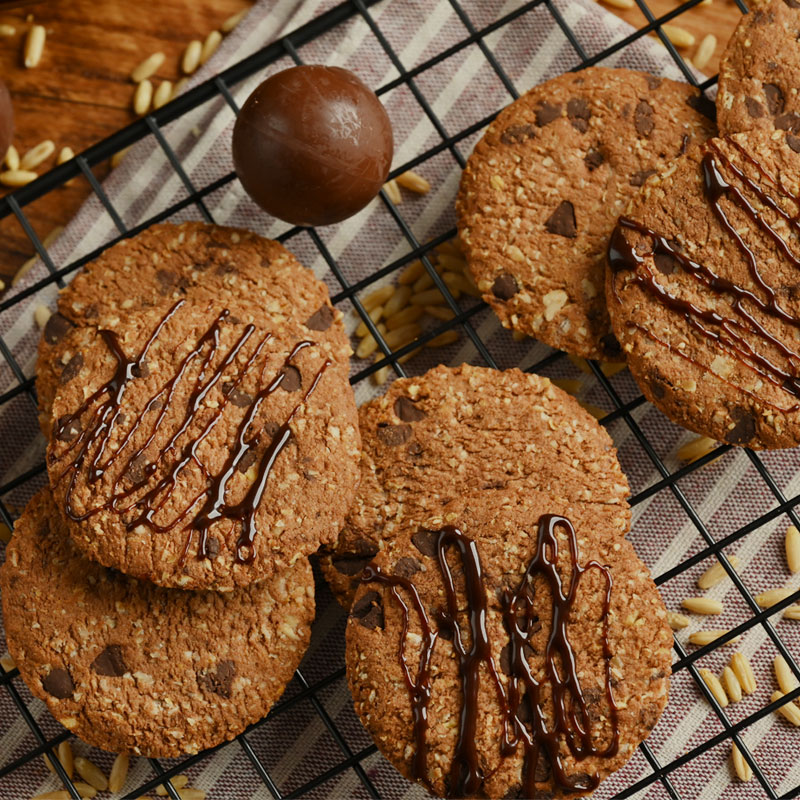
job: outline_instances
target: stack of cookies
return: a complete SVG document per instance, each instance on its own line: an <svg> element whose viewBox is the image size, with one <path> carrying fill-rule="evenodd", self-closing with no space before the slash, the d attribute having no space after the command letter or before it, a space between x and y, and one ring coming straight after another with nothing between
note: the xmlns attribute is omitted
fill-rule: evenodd
<svg viewBox="0 0 800 800"><path fill-rule="evenodd" d="M86 741L109 750L163 757L195 752L231 738L267 713L298 665L308 643L314 614L314 582L307 556L335 539L358 486L360 438L353 395L348 383L349 342L325 288L280 245L243 231L191 223L157 226L106 251L64 290L43 334L37 379L41 424L47 438L48 487L33 499L17 524L2 572L3 604L9 649L31 691L46 701L57 720Z"/></svg>

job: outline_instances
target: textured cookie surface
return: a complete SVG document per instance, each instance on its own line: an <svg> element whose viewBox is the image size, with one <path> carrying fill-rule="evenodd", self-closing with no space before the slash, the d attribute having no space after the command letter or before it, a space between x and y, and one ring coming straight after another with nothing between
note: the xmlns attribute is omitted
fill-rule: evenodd
<svg viewBox="0 0 800 800"><path fill-rule="evenodd" d="M410 524L386 545L365 572L348 621L346 659L348 678L358 714L381 750L403 774L424 784L436 795L449 797L528 798L574 797L588 795L605 776L622 766L656 723L667 701L672 639L663 603L646 569L629 544L610 524L603 506L554 499L536 490L522 495L496 489L473 498L455 498L443 515L434 515L418 527ZM427 726L413 721L412 705L418 719L427 715ZM573 526L548 516L561 514Z"/></svg>
<svg viewBox="0 0 800 800"><path fill-rule="evenodd" d="M470 269L484 296L505 327L524 332L554 347L587 357L620 361L620 353L611 331L603 295L604 248L617 217L651 174L657 173L692 142L704 140L714 132L713 124L696 109L701 99L692 87L642 73L594 67L574 74L566 74L536 87L500 113L476 147L463 174L457 205L459 232Z"/></svg>
<svg viewBox="0 0 800 800"><path fill-rule="evenodd" d="M675 422L720 441L757 448L793 447L800 442L800 204L800 154L791 146L792 133L751 131L694 148L635 200L613 234L609 252L608 304L617 337L625 350L630 370L648 398Z"/></svg>
<svg viewBox="0 0 800 800"><path fill-rule="evenodd" d="M261 325L267 316L275 323L293 321L308 327L309 335L331 341L345 360L349 355L349 343L341 323L341 313L331 306L326 287L288 251L280 244L247 231L193 222L178 224L159 224L112 247L78 273L60 295L57 312L49 319L40 341L37 369L37 388L42 429L48 436L51 428L50 407L61 375L72 354L63 342L67 334L75 326L112 327L121 315L155 306L169 305L188 296L199 302L212 301L226 306L242 320Z"/></svg>
<svg viewBox="0 0 800 800"><path fill-rule="evenodd" d="M797 92L800 80L800 4L792 0L758 0L749 4L751 13L743 16L729 40L720 65L717 99L717 119L721 135L754 130L782 130L800 136L800 99Z"/></svg>
<svg viewBox="0 0 800 800"><path fill-rule="evenodd" d="M362 567L406 525L444 511L458 496L479 497L482 493L500 488L523 496L533 489L568 502L607 507L610 525L622 536L628 530L627 482L618 464L610 436L577 402L546 379L514 369L503 372L465 365L455 368L437 367L420 377L396 380L385 395L362 406L358 413L362 437L361 485L336 546L321 557L323 572L340 600L348 607Z"/></svg>
<svg viewBox="0 0 800 800"><path fill-rule="evenodd" d="M225 590L280 573L302 557L336 538L359 480L359 436L355 404L345 364L335 359L331 341L309 339L307 328L284 323L266 332L216 308L180 301L170 309L150 308L119 319L113 329L75 328L68 336L73 355L63 373L53 405L55 422L47 453L50 482L72 538L88 558L160 585Z"/></svg>
<svg viewBox="0 0 800 800"><path fill-rule="evenodd" d="M194 592L158 588L83 559L66 534L48 489L35 496L18 522L0 576L7 642L22 676L32 693L46 702L55 717L74 734L101 749L163 757L192 753L230 739L265 715L281 695L308 645L314 613L314 585L311 569L305 558L272 579L232 593Z"/></svg>

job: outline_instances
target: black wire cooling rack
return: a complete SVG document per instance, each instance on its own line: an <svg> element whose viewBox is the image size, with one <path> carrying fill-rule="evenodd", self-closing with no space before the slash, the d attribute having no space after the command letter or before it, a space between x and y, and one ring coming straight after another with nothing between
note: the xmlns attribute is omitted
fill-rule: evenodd
<svg viewBox="0 0 800 800"><path fill-rule="evenodd" d="M163 133L164 127L209 101L222 97L235 113L238 109L230 88L286 56L300 64L298 50L353 17L363 19L399 75L378 89L379 96L404 85L422 108L440 141L393 171L393 177L448 151L462 167L465 161L457 145L483 129L495 115L490 115L454 134L449 134L418 86L416 79L463 49L476 44L511 97L519 93L486 38L537 9L545 9L563 32L580 62L576 69L599 63L651 32L658 36L687 81L705 91L715 85L716 77L699 83L661 27L702 1L689 0L657 19L644 0L635 0L648 23L603 51L589 56L557 7L546 0L533 0L478 29L460 0L448 0L468 35L412 69L406 69L369 10L376 0L351 0L335 7L225 71L0 200L0 219L14 216L31 241L48 272L46 278L0 302L0 314L52 284L64 286L65 278L112 244L191 207L207 221L214 222L204 199L236 178L230 173L204 186L194 186ZM687 799L696 795L676 787L672 774L726 740L735 742L754 772L754 776L768 798L800 797L800 784L779 795L760 759L756 759L740 737L743 730L773 712L783 703L800 697L800 688L733 723L699 676L697 660L758 625L799 678L800 666L768 618L798 600L800 592L763 611L724 552L726 547L785 514L799 528L800 494L787 498L761 456L749 450L745 454L776 504L771 509L721 537L714 537L679 482L732 448L724 444L689 465L670 470L632 413L646 402L641 395L625 400L599 366L591 362L591 375L615 409L601 420L605 426L621 420L639 444L660 477L631 498L632 507L661 493L669 493L697 531L702 543L692 555L655 578L660 586L708 558L720 561L750 612L749 618L712 643L688 653L680 643L675 642L674 674L688 674L718 717L717 731L666 764L646 742L640 749L651 771L615 796L628 798L660 782L663 796ZM285 242L305 230L340 285L334 303L350 302L378 343L384 357L352 376L355 385L386 365L404 377L402 357L449 329L463 330L486 365L498 366L472 322L487 307L479 301L464 311L434 267L433 250L454 235L452 229L428 241L418 241L402 212L384 192L381 198L409 249L406 255L351 284L316 230L293 228L280 237ZM352 769L367 797L385 797L362 763L377 751L372 744L353 750L324 705L325 691L345 678L343 666L311 681L298 670L293 693L274 708L269 716L224 747L239 747L267 791L274 798L301 797L315 791L326 797L325 784ZM188 193L183 199L131 228L126 226L91 169L119 151L152 134ZM416 341L392 351L359 300L359 292L418 258L454 313L453 319L425 332ZM118 237L63 267L53 262L43 241L36 234L24 210L32 202L81 175L116 225ZM254 744L257 727L290 718L302 703L309 704L339 748L341 758L292 790L283 790ZM0 767L0 779L12 774L71 736L66 730L50 737L37 721L18 684L19 671L0 669L0 688L8 693L36 744ZM210 756L209 751L167 765L151 758L152 776L128 792L126 799L151 794L161 784L173 800L181 796L168 780ZM35 414L35 386L12 356L9 345L0 336L0 352L19 383L0 396L0 407L26 396ZM0 498L40 476L45 467L41 463L0 487ZM548 369L565 357L562 353L552 352L529 368L533 371ZM57 761L55 767L70 797L81 797ZM0 518L11 527L15 511L0 499ZM739 10L746 14L745 3L735 0Z"/></svg>

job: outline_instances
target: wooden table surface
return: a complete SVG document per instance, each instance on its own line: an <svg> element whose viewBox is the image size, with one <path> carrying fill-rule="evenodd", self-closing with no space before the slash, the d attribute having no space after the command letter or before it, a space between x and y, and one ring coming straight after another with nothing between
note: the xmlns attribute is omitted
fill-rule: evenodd
<svg viewBox="0 0 800 800"><path fill-rule="evenodd" d="M41 172L53 165L62 146L69 146L77 153L134 120L132 100L135 87L129 76L136 65L151 53L162 51L167 58L152 81L178 80L180 56L191 39L202 39L226 19L250 4L250 0L53 0L0 11L0 25L13 25L15 34L0 38L0 75L11 89L16 117L15 145L21 154L44 139L53 139L57 153L37 170ZM692 58L702 37L712 32L720 43L705 72L715 74L723 46L741 14L732 0L714 0L708 5L698 6L680 15L674 22L695 35L696 44L681 51ZM65 224L89 192L88 183L81 177L25 208L39 236L44 238L55 228ZM33 248L15 218L0 220L0 277L6 282L33 253ZM24 39L32 20L48 30L42 62L34 69L23 68ZM647 21L638 9L617 12L637 28ZM650 0L650 8L660 16L678 5L668 0ZM105 164L95 172L102 178L110 167Z"/></svg>

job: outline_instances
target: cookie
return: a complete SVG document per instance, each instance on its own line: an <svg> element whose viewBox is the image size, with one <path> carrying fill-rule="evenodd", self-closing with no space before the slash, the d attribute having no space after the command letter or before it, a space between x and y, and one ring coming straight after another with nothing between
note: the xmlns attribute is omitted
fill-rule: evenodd
<svg viewBox="0 0 800 800"><path fill-rule="evenodd" d="M306 558L267 581L227 594L162 589L85 560L70 540L48 489L35 496L17 523L0 576L7 643L26 685L67 729L85 741L108 751L164 757L193 753L231 739L266 714L281 695L308 645L314 613L314 581Z"/></svg>
<svg viewBox="0 0 800 800"><path fill-rule="evenodd" d="M644 183L692 143L714 134L714 125L698 111L702 97L688 85L628 70L595 67L563 75L535 87L500 113L475 148L462 177L457 203L459 233L470 270L484 297L504 325L579 356L609 360L623 360L612 333L603 295L605 247L617 217Z"/></svg>
<svg viewBox="0 0 800 800"><path fill-rule="evenodd" d="M720 66L716 104L720 136L752 130L783 130L800 137L800 103L796 88L800 83L800 4L794 0L758 0L749 4L751 11L742 17L727 44Z"/></svg>
<svg viewBox="0 0 800 800"><path fill-rule="evenodd" d="M42 431L48 436L52 425L50 410L59 379L73 354L64 345L64 337L74 326L110 327L120 315L158 305L170 305L182 298L221 303L244 321L262 324L267 316L274 324L289 320L308 327L308 336L327 339L336 345L336 356L346 361L350 354L350 345L341 322L342 313L332 307L326 287L281 244L244 230L192 222L179 224L159 224L106 250L98 259L84 267L59 296L57 312L49 318L40 341L36 381Z"/></svg>
<svg viewBox="0 0 800 800"><path fill-rule="evenodd" d="M458 496L476 497L499 488L523 496L530 491L543 491L566 502L605 506L612 512L607 524L622 536L629 528L628 485L607 432L575 400L545 378L512 369L503 372L464 364L456 368L439 366L420 377L396 380L385 394L362 406L358 413L362 436L361 485L335 547L323 550L320 566L338 598L348 608L363 567L406 525L445 511Z"/></svg>
<svg viewBox="0 0 800 800"><path fill-rule="evenodd" d="M402 533L390 540L364 572L347 625L346 671L357 713L384 755L408 778L419 781L438 797L563 798L589 795L603 778L623 765L654 726L667 702L672 640L664 605L647 571L628 541L605 524L609 511L599 504L566 501L537 490L521 493L501 489L455 498L445 511L415 524L406 521Z"/></svg>
<svg viewBox="0 0 800 800"><path fill-rule="evenodd" d="M64 369L53 403L54 425L47 451L48 478L72 539L85 555L107 566L164 586L226 590L276 575L337 536L358 484L360 441L354 397L349 385L347 365L336 360L331 341L311 339L307 327L286 322L267 331L239 320L228 310L181 300L165 312L156 306L117 319L114 329L76 328L69 334L70 361Z"/></svg>
<svg viewBox="0 0 800 800"><path fill-rule="evenodd" d="M800 444L800 247L798 243L800 155L790 132L754 131L724 139L713 139L686 154L636 198L615 229L609 247L608 305L615 332L626 354L630 370L648 399L679 425L722 442L756 448L787 448Z"/></svg>

